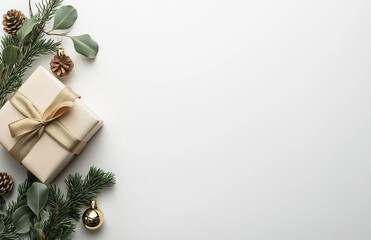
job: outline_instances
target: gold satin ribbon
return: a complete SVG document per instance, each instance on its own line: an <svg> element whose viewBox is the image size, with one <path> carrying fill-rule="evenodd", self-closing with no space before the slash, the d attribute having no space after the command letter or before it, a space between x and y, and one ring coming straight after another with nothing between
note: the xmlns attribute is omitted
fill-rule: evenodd
<svg viewBox="0 0 371 240"><path fill-rule="evenodd" d="M17 143L12 148L9 152L20 164L39 140L44 132L45 132L56 141L56 142L67 150L75 154L79 154L85 146L87 144L78 139L60 122L57 119L67 112L72 106L74 101L81 97L75 93L68 87L65 87L58 95L43 113L25 96L21 92L16 92L9 100L14 107L26 117L9 124L9 129L12 137L14 138L18 137Z"/></svg>

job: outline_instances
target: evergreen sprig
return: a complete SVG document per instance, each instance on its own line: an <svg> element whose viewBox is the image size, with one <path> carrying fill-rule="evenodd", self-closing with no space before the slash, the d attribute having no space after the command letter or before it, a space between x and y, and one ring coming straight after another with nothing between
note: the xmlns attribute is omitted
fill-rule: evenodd
<svg viewBox="0 0 371 240"><path fill-rule="evenodd" d="M36 60L37 57L55 52L60 44L60 42L49 39L47 40L42 38L44 34L42 32L39 28L33 28L30 34L29 42L27 44L24 39L20 40L16 37L9 35L4 35L1 40L1 48L0 59L5 68L3 73L0 72L0 108L4 105L7 99L7 96L17 90L22 85L22 78L24 75L26 70L31 67L32 63ZM38 4L38 11L37 15L40 20L40 27L45 27L45 24L52 19L57 9L61 4L63 0L44 0ZM20 60L15 64L5 69L6 64L2 52L7 46L17 46L21 54Z"/></svg>
<svg viewBox="0 0 371 240"><path fill-rule="evenodd" d="M41 20L39 24L40 28L44 28L46 23L50 21L54 15L57 9L57 8L61 6L63 2L63 0L42 0L41 2L37 3L36 2L36 7L38 10L36 17Z"/></svg>
<svg viewBox="0 0 371 240"><path fill-rule="evenodd" d="M27 204L27 201L26 194L28 190L37 179L33 174L28 171L26 180L18 186L18 194L17 199L16 201L12 201L8 206L5 213L6 218L4 219L5 223L10 223L11 219L11 217L16 209Z"/></svg>
<svg viewBox="0 0 371 240"><path fill-rule="evenodd" d="M107 173L100 169L92 167L84 179L81 174L70 175L65 181L67 192L66 196L55 184L49 187L37 182L36 178L29 172L25 181L18 186L18 198L6 205L4 198L0 196L0 240L5 239L9 240L22 239L22 234L28 234L32 240L43 240L70 239L76 227L76 222L81 218L81 207L88 204L103 188L114 186L116 177L111 173ZM67 36L68 29L72 27L77 18L77 10L71 6L61 6L64 0L42 0L36 4L37 11L34 15L29 1L30 16L23 22L23 26L18 30L16 36L8 35L2 36L0 42L0 108L4 105L9 95L18 90L22 83L22 79L27 69L31 67L35 60L40 56L56 52L61 42L44 37L51 35L70 38L73 42L76 51L86 57L93 58L97 55L99 48L98 44L87 34L79 36ZM44 27L54 19L53 29L47 31ZM31 197L32 201L28 201Z"/></svg>
<svg viewBox="0 0 371 240"><path fill-rule="evenodd" d="M23 77L26 71L39 56L48 54L55 53L61 42L51 39L45 39L45 36L51 35L70 38L73 42L76 51L86 57L91 58L95 58L98 52L99 48L98 44L87 34L79 36L72 36L68 35L68 29L72 27L77 18L77 10L71 6L61 6L64 0L42 0L36 4L37 12L33 15L31 5L29 6L30 12L30 17L24 21L23 25L17 32L17 36L6 35L1 38L0 55L0 108L4 105L9 95L17 90L21 86ZM54 18L54 24L52 29L48 31L45 28L47 24L53 20ZM54 31L59 31L64 30L66 31L61 33ZM4 54L5 50L9 54Z"/></svg>
<svg viewBox="0 0 371 240"><path fill-rule="evenodd" d="M12 223L12 216L15 210L22 206L25 206L27 203L26 194L29 188L32 186L33 182L37 181L36 177L31 173L27 171L27 176L26 180L22 183L18 185L18 195L16 201L12 201L6 206L5 200L1 195L0 200L0 219L4 220L5 228L2 233L1 231L0 234L0 238L1 240L5 239L10 240L18 240L23 238L14 232L15 228Z"/></svg>
<svg viewBox="0 0 371 240"><path fill-rule="evenodd" d="M97 194L100 193L103 188L112 187L115 183L115 178L114 174L109 172L107 173L100 169L92 167L85 178L80 174L69 175L65 182L67 189L67 196L65 197L63 193L54 185L50 188L48 203L52 207L50 219L45 223L44 233L47 239L57 239L57 236L61 235L70 235L75 229L74 221L78 221L81 217L81 207L89 205L92 199L96 198Z"/></svg>
<svg viewBox="0 0 371 240"><path fill-rule="evenodd" d="M80 174L69 175L65 181L67 195L63 194L62 190L54 184L48 187L48 198L44 208L47 212L49 217L43 224L43 228L40 236L34 235L33 230L40 221L34 214L32 217L30 227L30 231L27 232L31 239L55 240L60 239L71 239L76 226L76 222L80 220L82 212L81 207L89 205L91 200L96 198L99 193L105 188L112 187L115 183L115 175L92 166L85 178ZM24 183L18 185L18 196L16 201L10 202L3 212L1 210L5 203L4 199L0 196L0 220L3 220L5 227L3 231L0 231L0 239L5 239L14 240L23 239L21 234L16 233L16 227L12 221L12 216L16 210L23 206L27 206L27 193L37 180L30 172Z"/></svg>

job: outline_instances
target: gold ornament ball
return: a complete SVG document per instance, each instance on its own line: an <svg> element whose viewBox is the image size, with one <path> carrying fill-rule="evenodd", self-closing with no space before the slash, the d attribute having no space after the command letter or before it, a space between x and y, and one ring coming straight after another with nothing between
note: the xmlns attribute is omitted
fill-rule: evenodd
<svg viewBox="0 0 371 240"><path fill-rule="evenodd" d="M91 203L91 207L85 211L83 215L82 216L82 221L84 225L87 229L93 230L97 229L101 227L104 221L104 217L102 211L98 209L97 203L94 199Z"/></svg>

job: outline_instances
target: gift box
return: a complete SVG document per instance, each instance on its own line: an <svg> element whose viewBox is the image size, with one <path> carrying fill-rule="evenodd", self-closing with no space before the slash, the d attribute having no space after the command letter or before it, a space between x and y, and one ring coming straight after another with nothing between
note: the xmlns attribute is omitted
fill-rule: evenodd
<svg viewBox="0 0 371 240"><path fill-rule="evenodd" d="M65 168L75 155L80 153L86 144L101 127L103 122L100 118L87 107L77 94L67 87L43 67L39 67L24 83L20 89L14 94L0 110L0 143L18 162L24 166L31 172L41 181L45 183L49 183Z"/></svg>

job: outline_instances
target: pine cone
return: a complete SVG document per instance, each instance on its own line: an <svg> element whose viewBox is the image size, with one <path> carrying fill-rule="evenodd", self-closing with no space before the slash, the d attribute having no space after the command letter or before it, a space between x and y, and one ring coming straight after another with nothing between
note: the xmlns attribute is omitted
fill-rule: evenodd
<svg viewBox="0 0 371 240"><path fill-rule="evenodd" d="M60 55L55 55L53 59L51 60L50 64L50 68L53 73L59 77L63 77L66 76L73 70L74 64L70 57L64 54Z"/></svg>
<svg viewBox="0 0 371 240"><path fill-rule="evenodd" d="M0 195L4 195L12 191L13 189L14 183L13 185L13 180L11 176L4 172L0 172Z"/></svg>
<svg viewBox="0 0 371 240"><path fill-rule="evenodd" d="M26 18L26 16L20 11L14 10L16 9L12 9L3 15L3 19L4 31L11 35L16 36L17 31L22 27L23 23Z"/></svg>

